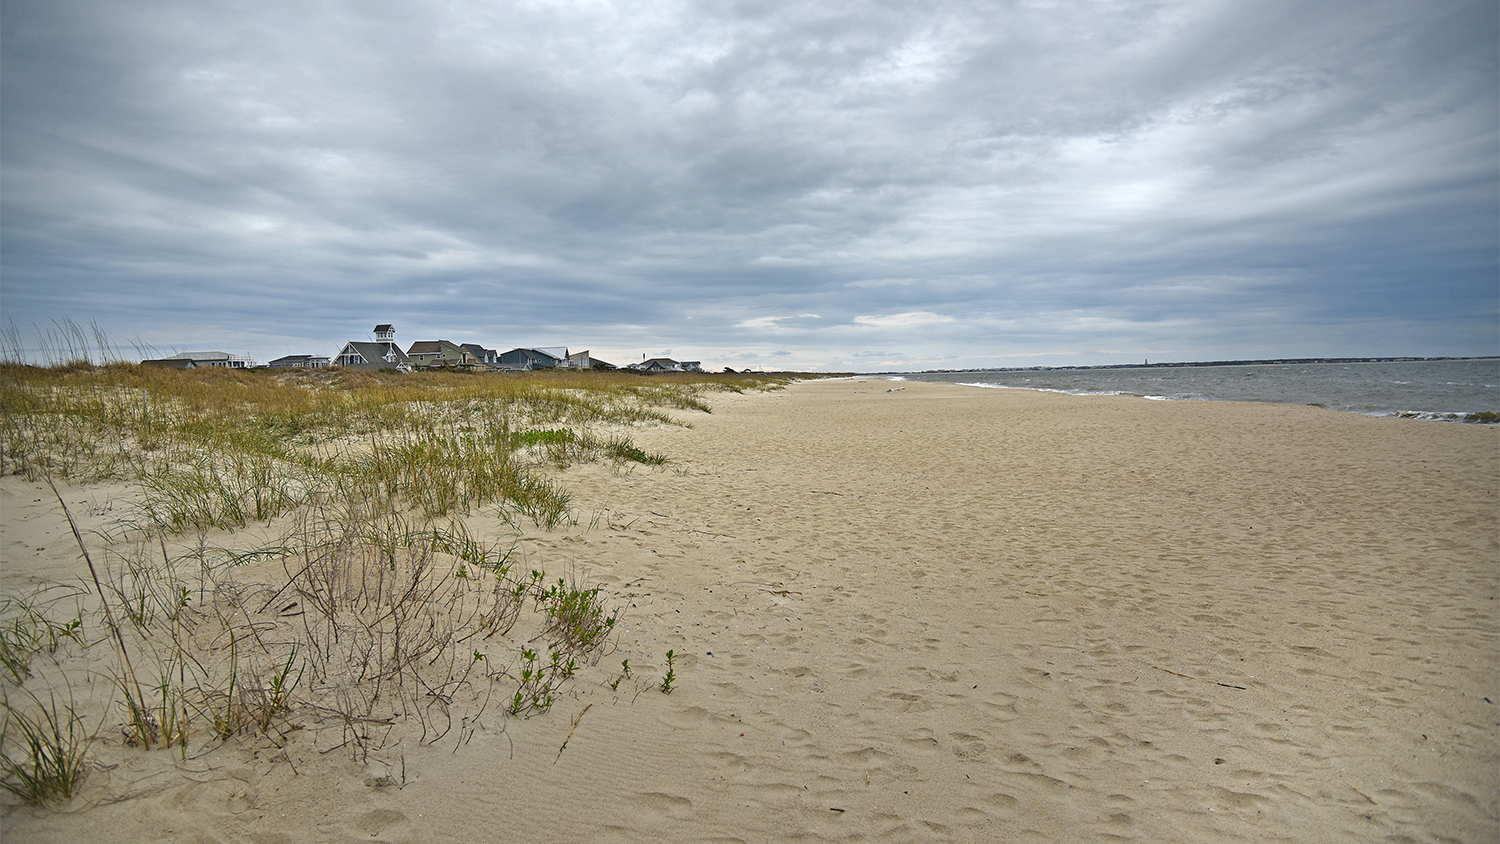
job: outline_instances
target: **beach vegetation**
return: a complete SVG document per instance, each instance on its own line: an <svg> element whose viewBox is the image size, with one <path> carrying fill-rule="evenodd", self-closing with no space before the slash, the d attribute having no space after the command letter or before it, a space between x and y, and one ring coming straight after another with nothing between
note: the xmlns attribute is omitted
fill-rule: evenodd
<svg viewBox="0 0 1500 844"><path fill-rule="evenodd" d="M591 372L480 376L438 372L397 375L338 369L268 372L220 369L181 371L120 363L45 368L0 363L0 473L74 481L127 480L144 491L138 525L168 534L207 529L235 529L290 512L320 497L371 497L436 518L492 505L548 528L565 522L570 499L542 470L598 460L661 466L668 457L636 447L627 433L634 425L687 424L665 409L709 412L712 392L778 388L791 379L784 376L685 374L656 377Z"/></svg>
<svg viewBox="0 0 1500 844"><path fill-rule="evenodd" d="M0 727L0 788L27 803L40 804L63 802L73 795L85 776L84 754L87 741L84 725L72 706L60 704L51 696L45 704L34 695L25 695L31 706L15 705L8 693L0 704L3 709L3 723Z"/></svg>
<svg viewBox="0 0 1500 844"><path fill-rule="evenodd" d="M623 680L631 676L631 672L628 659L623 659L621 663L621 671L609 682L609 687L612 691L616 691Z"/></svg>
<svg viewBox="0 0 1500 844"><path fill-rule="evenodd" d="M518 686L512 697L507 712L518 715L546 712L552 706L557 691L563 682L571 678L577 669L576 661L569 659L565 664L561 654L553 652L546 661L539 661L537 649L525 648L521 652L522 662L516 677Z"/></svg>
<svg viewBox="0 0 1500 844"><path fill-rule="evenodd" d="M538 594L539 609L545 614L547 621L544 633L551 641L555 652L566 653L569 657L595 662L600 648L613 630L618 617L618 609L611 611L607 609L598 587L586 589L577 582L569 582L560 577L556 583Z"/></svg>
<svg viewBox="0 0 1500 844"><path fill-rule="evenodd" d="M28 596L19 596L0 600L0 664L10 681L18 685L24 683L30 676L31 661L38 656L54 654L69 641L85 648L88 643L84 640L82 610L75 607L72 617L65 622L53 619L52 608L63 599L77 597L77 592L67 587L55 586L39 590Z"/></svg>
<svg viewBox="0 0 1500 844"><path fill-rule="evenodd" d="M674 667L675 655L673 650L669 649L665 655L666 670L662 680L659 686L660 691L664 694L670 694L674 689L676 680L676 676Z"/></svg>
<svg viewBox="0 0 1500 844"><path fill-rule="evenodd" d="M176 749L185 759L192 719L188 704L189 688L186 684L186 664L170 657L157 664L156 678L143 686L133 670L115 677L115 686L122 700L125 720L121 727L121 732L127 745L149 750L155 748Z"/></svg>
<svg viewBox="0 0 1500 844"><path fill-rule="evenodd" d="M316 371L172 370L91 359L88 352L52 368L0 362L0 472L49 482L87 566L89 591L63 588L0 600L0 666L6 690L2 777L8 792L33 803L65 798L81 782L86 733L72 705L43 704L31 687L60 688L51 671L32 676L35 658L107 640L113 654L105 719L117 722L114 741L143 750L169 749L185 759L196 742L250 741L282 746L295 731L307 729L319 743L330 730L357 759L380 747L398 718L416 722L423 743L469 734L495 695L514 716L546 713L572 679L608 653L621 610L604 591L573 573L556 578L520 559L515 544L471 533L473 519L491 518L506 531L576 525L572 502L555 469L587 462L653 467L671 462L634 444L629 432L643 425L686 425L681 412L709 412L713 392L780 388L790 376L563 373L482 376L448 373L395 374L335 369ZM90 546L54 481L127 483L133 503ZM255 526L253 547L214 548L211 533ZM78 347L88 334L68 329L57 340ZM589 524L620 528L606 509ZM670 650L662 692L676 682ZM632 674L627 659L611 688ZM80 607L60 613L70 595Z"/></svg>

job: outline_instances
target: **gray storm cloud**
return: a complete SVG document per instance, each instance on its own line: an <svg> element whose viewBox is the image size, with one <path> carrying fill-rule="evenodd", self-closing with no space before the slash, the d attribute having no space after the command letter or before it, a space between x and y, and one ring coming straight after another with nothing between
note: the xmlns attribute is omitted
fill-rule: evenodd
<svg viewBox="0 0 1500 844"><path fill-rule="evenodd" d="M0 111L3 221L0 284L6 318L23 328L71 318L162 348L227 348L260 356L331 351L377 322L395 322L406 340L443 338L499 346L566 344L626 360L665 345L712 365L889 368L1309 355L1492 354L1499 352L1497 11L1493 3L1063 2L551 4L104 2L14 0L4 9Z"/></svg>

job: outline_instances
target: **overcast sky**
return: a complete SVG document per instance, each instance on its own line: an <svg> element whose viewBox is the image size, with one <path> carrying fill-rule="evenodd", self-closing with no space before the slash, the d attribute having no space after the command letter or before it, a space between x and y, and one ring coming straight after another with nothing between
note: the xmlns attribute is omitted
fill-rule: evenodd
<svg viewBox="0 0 1500 844"><path fill-rule="evenodd" d="M375 0L2 0L0 310L29 347L57 324L97 325L125 354L216 349L267 360L294 352L327 355L389 321L402 345L439 338L494 347L567 346L621 365L658 354L721 366L863 371L1304 356L1500 354L1500 28L1495 0L925 0L530 2Z"/></svg>

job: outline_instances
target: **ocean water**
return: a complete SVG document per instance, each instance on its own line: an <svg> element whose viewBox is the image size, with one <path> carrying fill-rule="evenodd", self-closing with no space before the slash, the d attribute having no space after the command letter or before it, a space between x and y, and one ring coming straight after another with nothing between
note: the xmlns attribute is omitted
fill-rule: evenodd
<svg viewBox="0 0 1500 844"><path fill-rule="evenodd" d="M1247 365L1179 366L1082 369L998 370L912 373L893 377L909 380L950 382L982 388L1020 388L1080 395L1126 395L1163 400L1222 400L1315 405L1335 410L1372 415L1400 416L1438 421L1500 423L1500 359L1469 360L1261 364Z"/></svg>

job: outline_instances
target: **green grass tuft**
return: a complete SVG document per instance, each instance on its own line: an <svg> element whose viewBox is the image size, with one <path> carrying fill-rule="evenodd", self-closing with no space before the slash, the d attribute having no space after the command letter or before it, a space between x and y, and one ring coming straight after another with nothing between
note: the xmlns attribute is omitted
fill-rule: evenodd
<svg viewBox="0 0 1500 844"><path fill-rule="evenodd" d="M3 704L4 719L0 734L0 788L28 803L39 804L63 802L72 796L82 783L85 774L84 759L85 738L82 724L72 707L59 705L54 697L45 704L33 697L36 707L30 711L17 708L7 699Z"/></svg>

